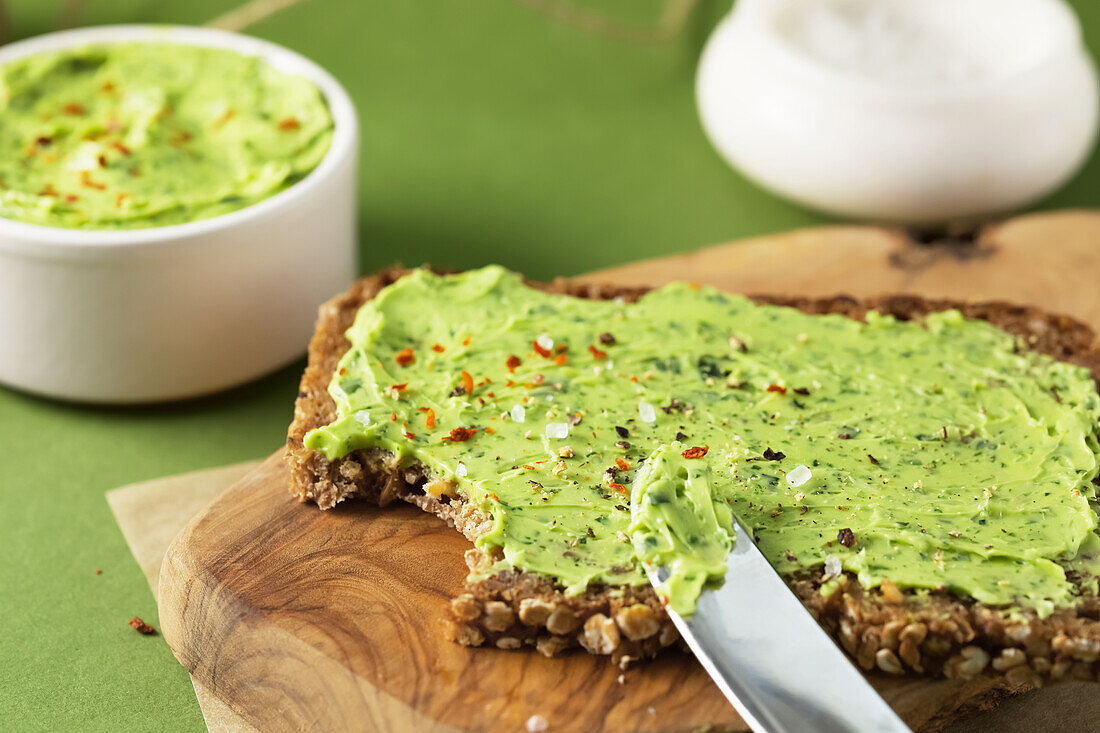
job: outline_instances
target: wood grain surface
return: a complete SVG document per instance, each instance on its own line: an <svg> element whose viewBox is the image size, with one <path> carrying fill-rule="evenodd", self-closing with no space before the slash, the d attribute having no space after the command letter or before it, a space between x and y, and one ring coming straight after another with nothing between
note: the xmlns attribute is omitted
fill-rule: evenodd
<svg viewBox="0 0 1100 733"><path fill-rule="evenodd" d="M691 656L675 652L622 673L602 658L576 653L548 660L533 652L461 647L443 640L440 625L446 603L463 587L467 541L440 521L407 505L378 509L349 503L327 513L296 502L288 493L280 451L200 513L171 544L160 575L161 629L180 662L200 681L260 730L523 731L530 716L542 715L554 731L630 731L747 730ZM1072 212L1021 218L987 229L974 240L916 246L903 233L865 227L835 227L784 234L596 273L589 278L625 284L657 284L679 278L737 291L800 294L914 292L932 296L1009 299L1067 312L1100 325L1100 302L1091 285L1100 275L1100 213ZM984 677L968 681L897 679L879 675L871 681L914 729L929 731L994 705L1013 692Z"/></svg>
<svg viewBox="0 0 1100 733"><path fill-rule="evenodd" d="M818 296L846 293L857 297L895 293L977 300L1000 299L1071 315L1100 330L1100 298L1095 291L1100 272L1100 210L1073 210L1024 216L985 226L966 236L936 239L928 245L916 245L908 233L876 227L844 226L804 229L710 247L684 255L648 260L586 275L583 279L603 280L625 285L650 285L681 279L712 285L734 292Z"/></svg>

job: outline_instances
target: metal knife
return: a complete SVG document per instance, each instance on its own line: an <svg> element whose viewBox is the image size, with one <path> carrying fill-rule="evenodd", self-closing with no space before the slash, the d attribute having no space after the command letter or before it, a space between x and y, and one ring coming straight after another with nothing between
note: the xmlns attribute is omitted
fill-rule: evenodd
<svg viewBox="0 0 1100 733"><path fill-rule="evenodd" d="M767 561L739 522L735 520L736 541L729 558L723 586L702 591L694 615L684 619L668 607L668 614L699 661L748 725L759 733L909 733L909 729L827 635ZM664 567L646 567L651 582L656 586L669 576Z"/></svg>

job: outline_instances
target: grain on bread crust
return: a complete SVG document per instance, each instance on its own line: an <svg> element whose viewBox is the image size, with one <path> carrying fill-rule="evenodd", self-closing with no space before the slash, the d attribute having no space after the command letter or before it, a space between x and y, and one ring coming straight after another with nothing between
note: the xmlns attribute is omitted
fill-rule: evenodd
<svg viewBox="0 0 1100 733"><path fill-rule="evenodd" d="M863 589L850 574L839 577L837 591L822 596L823 570L787 579L799 598L864 669L894 674L963 677L986 673L1000 675L1006 685L1039 685L1043 679L1096 679L1100 668L1100 598L1083 591L1078 607L1059 610L1043 620L1026 609L1014 619L997 609L938 590L921 596L903 593L888 582L876 590ZM583 594L568 597L551 578L518 570L508 570L471 584L451 602L448 635L455 641L469 645L491 644L504 649L532 646L547 656L578 646L622 664L656 655L662 648L682 643L651 587L592 586ZM306 432L335 420L335 406L326 390L339 360L349 346L344 336L360 306L408 271L393 268L361 280L322 307L288 435L287 456L292 492L302 501L313 501L325 510L350 497L384 505L400 498L440 517L472 540L488 529L490 519L462 499L447 482L433 479L418 465L399 470L390 454L376 450L357 451L332 463L302 445ZM957 307L966 317L984 320L1018 337L1024 347L1086 368L1100 382L1100 358L1091 329L1073 319L1029 307L997 302L965 303L908 296L891 296L858 300L844 296L817 299L756 296L756 302L790 306L810 314L836 313L860 320L871 309L905 320L919 319L930 313ZM531 286L580 298L634 300L647 290L558 281ZM473 570L496 559L477 550L468 551L467 562Z"/></svg>

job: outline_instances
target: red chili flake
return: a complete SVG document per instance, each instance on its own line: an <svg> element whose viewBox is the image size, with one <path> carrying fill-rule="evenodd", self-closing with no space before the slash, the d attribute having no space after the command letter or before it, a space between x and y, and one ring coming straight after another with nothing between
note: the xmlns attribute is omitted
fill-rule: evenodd
<svg viewBox="0 0 1100 733"><path fill-rule="evenodd" d="M62 106L62 112L65 114L79 116L85 114L85 108L80 104L73 101Z"/></svg>
<svg viewBox="0 0 1100 733"><path fill-rule="evenodd" d="M500 503L500 500L498 496L494 493L488 493L487 497L499 503Z"/></svg>
<svg viewBox="0 0 1100 733"><path fill-rule="evenodd" d="M297 118L290 116L279 121L277 125L278 129L284 131L292 131L300 129L301 124Z"/></svg>
<svg viewBox="0 0 1100 733"><path fill-rule="evenodd" d="M135 616L128 622L129 626L144 635L155 635L157 632L153 627L145 622L139 617Z"/></svg>
<svg viewBox="0 0 1100 733"><path fill-rule="evenodd" d="M769 384L765 391L769 392L778 393L782 395L787 392L787 387L775 384Z"/></svg>
<svg viewBox="0 0 1100 733"><path fill-rule="evenodd" d="M637 383L639 380L637 376L631 376L629 379L629 381Z"/></svg>
<svg viewBox="0 0 1100 733"><path fill-rule="evenodd" d="M463 370L459 373L461 374L462 385L465 390L465 395L472 395L474 388L474 384L472 376L467 371Z"/></svg>
<svg viewBox="0 0 1100 733"><path fill-rule="evenodd" d="M100 86L100 90L105 93L109 93L113 92L116 88L114 82L110 81L106 81Z"/></svg>
<svg viewBox="0 0 1100 733"><path fill-rule="evenodd" d="M119 193L116 197L116 207L121 208L124 202L130 195L126 193Z"/></svg>
<svg viewBox="0 0 1100 733"><path fill-rule="evenodd" d="M614 482L609 482L608 486L626 496L628 492L627 491L624 485Z"/></svg>
<svg viewBox="0 0 1100 733"><path fill-rule="evenodd" d="M402 428L403 436L407 439L411 439L416 437L416 433L411 433L408 429L407 423L403 423Z"/></svg>
<svg viewBox="0 0 1100 733"><path fill-rule="evenodd" d="M478 429L460 428L451 429L449 436L444 440L448 439L455 442L465 442L471 439Z"/></svg>
<svg viewBox="0 0 1100 733"><path fill-rule="evenodd" d="M588 349L591 353L595 359L603 359L608 356L607 352L602 351L598 349L593 345L589 344Z"/></svg>
<svg viewBox="0 0 1100 733"><path fill-rule="evenodd" d="M391 412L391 421L397 422L397 416L395 412Z"/></svg>
<svg viewBox="0 0 1100 733"><path fill-rule="evenodd" d="M339 375L342 376L346 375L347 371L346 368L340 368L338 372Z"/></svg>
<svg viewBox="0 0 1100 733"><path fill-rule="evenodd" d="M117 141L113 141L110 143L112 147L125 156L131 156L131 150L125 145L121 142Z"/></svg>
<svg viewBox="0 0 1100 733"><path fill-rule="evenodd" d="M486 393L486 396L490 398L495 399L495 393L490 391Z"/></svg>
<svg viewBox="0 0 1100 733"><path fill-rule="evenodd" d="M106 167L107 164L106 157L101 154L97 156L97 162L100 167Z"/></svg>
<svg viewBox="0 0 1100 733"><path fill-rule="evenodd" d="M506 366L509 372L510 373L514 373L515 369L521 365L521 361L519 357L515 355L509 355L506 360Z"/></svg>
<svg viewBox="0 0 1100 733"><path fill-rule="evenodd" d="M506 387L512 387L516 386L514 381L510 379L506 381Z"/></svg>
<svg viewBox="0 0 1100 733"><path fill-rule="evenodd" d="M92 181L90 177L90 172L86 170L80 172L80 181L81 185L98 190L102 190L106 189L106 185Z"/></svg>
<svg viewBox="0 0 1100 733"><path fill-rule="evenodd" d="M838 542L842 545L849 548L853 547L856 542L853 531L849 528L841 528L838 533Z"/></svg>
<svg viewBox="0 0 1100 733"><path fill-rule="evenodd" d="M472 337L468 336L463 340L462 345L464 346L468 346L471 342Z"/></svg>
<svg viewBox="0 0 1100 733"><path fill-rule="evenodd" d="M619 469L623 471L628 471L631 467L629 463L626 460L616 457L615 462Z"/></svg>
<svg viewBox="0 0 1100 733"><path fill-rule="evenodd" d="M682 457L686 459L698 459L704 457L709 450L709 446L694 446L682 451Z"/></svg>
<svg viewBox="0 0 1100 733"><path fill-rule="evenodd" d="M398 384L391 385L390 389L395 390L399 392L404 391L407 387L409 383L402 383Z"/></svg>
<svg viewBox="0 0 1100 733"><path fill-rule="evenodd" d="M523 468L527 470L535 470L535 466L534 466L530 464L523 464Z"/></svg>
<svg viewBox="0 0 1100 733"><path fill-rule="evenodd" d="M426 408L426 427L429 429L434 429L436 424L436 417L433 408Z"/></svg>
<svg viewBox="0 0 1100 733"><path fill-rule="evenodd" d="M403 367L407 367L415 361L415 357L412 348L406 347L399 352L395 358L396 362Z"/></svg>
<svg viewBox="0 0 1100 733"><path fill-rule="evenodd" d="M537 354L545 358L551 358L553 353L549 350L542 347L537 341L533 341L532 344L534 349Z"/></svg>
<svg viewBox="0 0 1100 733"><path fill-rule="evenodd" d="M560 353L567 352L569 346L565 344L561 344L556 347L556 351Z"/></svg>
<svg viewBox="0 0 1100 733"><path fill-rule="evenodd" d="M94 572L97 575L101 575L103 571L100 569L95 567Z"/></svg>
<svg viewBox="0 0 1100 733"><path fill-rule="evenodd" d="M432 346L433 351L437 353L442 353L445 351L445 347L440 344L437 343Z"/></svg>
<svg viewBox="0 0 1100 733"><path fill-rule="evenodd" d="M477 384L477 386L485 386L489 384L492 382L491 378L487 377L483 377Z"/></svg>
<svg viewBox="0 0 1100 733"><path fill-rule="evenodd" d="M79 196L75 194L70 194L65 195L65 201L69 203L75 202L79 200Z"/></svg>
<svg viewBox="0 0 1100 733"><path fill-rule="evenodd" d="M554 359L554 363L559 366L564 366L567 361L567 353L559 353Z"/></svg>
<svg viewBox="0 0 1100 733"><path fill-rule="evenodd" d="M488 426L484 428L485 432L489 434L495 434L495 430L492 426Z"/></svg>

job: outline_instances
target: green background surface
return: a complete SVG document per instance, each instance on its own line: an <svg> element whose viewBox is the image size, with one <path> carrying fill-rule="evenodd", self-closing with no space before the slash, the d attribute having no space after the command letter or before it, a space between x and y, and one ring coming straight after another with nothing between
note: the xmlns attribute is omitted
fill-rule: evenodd
<svg viewBox="0 0 1100 733"><path fill-rule="evenodd" d="M365 272L394 261L470 267L495 260L541 279L744 236L817 223L825 219L780 201L756 189L724 165L710 149L698 125L693 100L694 68L702 43L730 2L702 2L683 32L657 43L624 42L561 24L510 0L307 0L251 27L248 32L300 51L330 69L348 88L361 114L363 141L360 208L362 267ZM53 403L0 388L0 730L203 730L202 718L187 678L161 637L141 637L125 624L135 614L157 625L156 604L104 500L104 492L122 484L267 455L283 441L301 368L300 363L244 388L202 400L166 407L104 409ZM6 41L53 30L61 25L138 21L204 23L240 3L217 0L7 0ZM1040 208L1095 206L1100 202L1100 157L1094 154L1084 170ZM659 0L582 0L624 17L655 18ZM1100 2L1076 0L1090 46L1100 49Z"/></svg>

